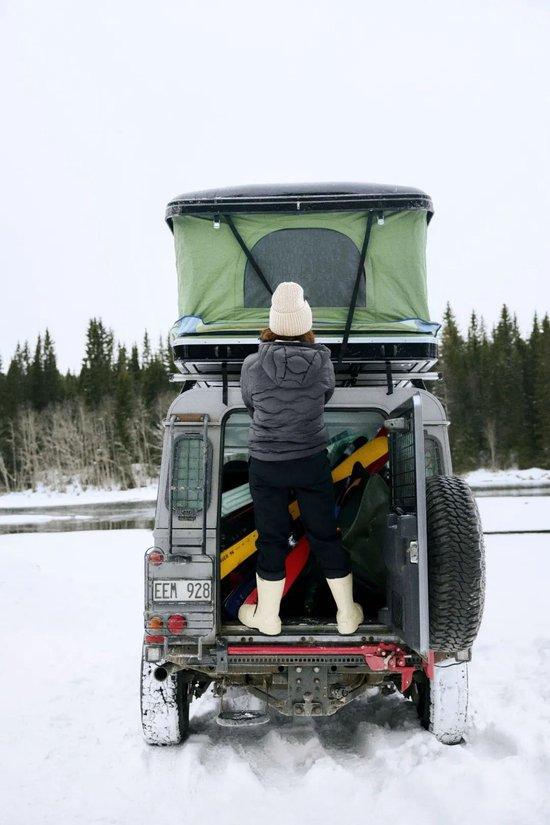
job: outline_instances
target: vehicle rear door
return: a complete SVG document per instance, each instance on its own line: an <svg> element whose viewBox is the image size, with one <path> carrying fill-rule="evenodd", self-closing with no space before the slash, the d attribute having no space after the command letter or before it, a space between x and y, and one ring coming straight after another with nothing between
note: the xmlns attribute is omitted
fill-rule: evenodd
<svg viewBox="0 0 550 825"><path fill-rule="evenodd" d="M386 424L389 434L389 444L391 483L391 505L384 554L387 571L387 601L391 627L407 645L422 655L426 655L429 648L429 610L426 512L424 439L421 395L417 393L393 410Z"/></svg>

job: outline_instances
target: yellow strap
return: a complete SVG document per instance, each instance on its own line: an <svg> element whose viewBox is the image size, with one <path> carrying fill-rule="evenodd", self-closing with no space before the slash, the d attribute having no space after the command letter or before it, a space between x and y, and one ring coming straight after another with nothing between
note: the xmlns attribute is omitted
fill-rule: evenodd
<svg viewBox="0 0 550 825"><path fill-rule="evenodd" d="M355 464L359 462L362 466L366 468L385 455L388 450L388 442L386 436L379 436L368 442L357 450L335 467L331 474L334 484L350 475ZM256 550L257 531L253 531L223 551L220 556L220 575L222 579L253 554ZM293 521L299 517L299 507L297 501L293 501L289 506L289 512Z"/></svg>

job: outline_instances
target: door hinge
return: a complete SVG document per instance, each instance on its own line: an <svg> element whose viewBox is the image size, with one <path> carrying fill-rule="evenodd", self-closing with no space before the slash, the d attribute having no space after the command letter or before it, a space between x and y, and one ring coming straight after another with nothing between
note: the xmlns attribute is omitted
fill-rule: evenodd
<svg viewBox="0 0 550 825"><path fill-rule="evenodd" d="M410 428L410 422L408 418L402 417L396 418L389 418L385 420L384 425L386 429L390 432L408 432Z"/></svg>
<svg viewBox="0 0 550 825"><path fill-rule="evenodd" d="M408 550L410 562L413 563L418 564L419 560L419 546L417 540L410 541Z"/></svg>

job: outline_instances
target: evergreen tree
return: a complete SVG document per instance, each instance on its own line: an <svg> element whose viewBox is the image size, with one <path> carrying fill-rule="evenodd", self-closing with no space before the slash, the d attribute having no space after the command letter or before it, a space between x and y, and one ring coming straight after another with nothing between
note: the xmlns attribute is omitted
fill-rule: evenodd
<svg viewBox="0 0 550 825"><path fill-rule="evenodd" d="M466 394L461 403L463 423L463 447L465 451L465 463L468 467L477 466L488 453L484 423L484 416L486 409L486 399L487 387L485 383L484 366L484 357L483 324L479 322L476 313L472 311L464 351L464 385L466 389Z"/></svg>
<svg viewBox="0 0 550 825"><path fill-rule="evenodd" d="M169 389L170 385L169 379L165 365L161 356L156 354L142 371L142 392L144 401L148 406L152 405L161 393Z"/></svg>
<svg viewBox="0 0 550 825"><path fill-rule="evenodd" d="M538 444L536 466L550 467L550 319L547 313L541 323L538 341L538 355L536 365L533 408L534 412L534 427L537 434L537 446Z"/></svg>
<svg viewBox="0 0 550 825"><path fill-rule="evenodd" d="M152 354L148 341L148 337L146 332L144 340L144 350L143 365L141 377L142 395L146 404L151 407L157 398L170 387L169 375L163 343L161 338L158 352ZM145 344L147 340L147 350ZM148 353L145 359L146 352Z"/></svg>
<svg viewBox="0 0 550 825"><path fill-rule="evenodd" d="M10 363L6 376L5 386L6 400L6 409L8 417L12 418L15 416L17 408L27 403L29 399L29 395L28 372L29 368L28 357L28 346L25 342L23 348L17 343L15 353Z"/></svg>
<svg viewBox="0 0 550 825"><path fill-rule="evenodd" d="M68 400L74 400L80 397L81 393L81 385L80 378L69 370L68 370L64 377L62 375L62 391L63 399Z"/></svg>
<svg viewBox="0 0 550 825"><path fill-rule="evenodd" d="M90 320L87 332L86 351L80 376L80 385L82 394L90 406L97 406L101 400L113 390L113 371L112 367L113 355L113 333L104 326L101 320L95 318Z"/></svg>
<svg viewBox="0 0 550 825"><path fill-rule="evenodd" d="M133 379L135 384L138 385L140 381L141 375L141 368L139 358L139 353L137 345L133 344L130 357L128 368L131 375Z"/></svg>
<svg viewBox="0 0 550 825"><path fill-rule="evenodd" d="M487 334L484 319L481 318L479 324L479 346L478 350L479 364L478 368L479 380L479 417L475 420L482 430L482 450L480 455L474 457L475 468L482 466L489 466L496 469L498 463L497 450L497 422L495 413L492 406L493 383L495 379L492 364L492 356L493 352L492 343ZM473 399L475 404L477 399Z"/></svg>
<svg viewBox="0 0 550 825"><path fill-rule="evenodd" d="M3 370L3 365L1 355L0 357L0 439L1 439L7 425L8 413L8 404L6 390L6 384L7 378Z"/></svg>
<svg viewBox="0 0 550 825"><path fill-rule="evenodd" d="M54 343L47 328L46 329L43 347L43 377L46 395L49 403L57 403L63 399L63 384L62 377L58 371Z"/></svg>
<svg viewBox="0 0 550 825"><path fill-rule="evenodd" d="M38 410L44 409L48 402L48 397L44 373L44 353L41 335L38 335L37 341L33 358L30 364L28 373L30 400L33 407Z"/></svg>
<svg viewBox="0 0 550 825"><path fill-rule="evenodd" d="M149 366L151 359L152 355L149 337L147 331L145 331L143 340L142 355L142 366L144 370Z"/></svg>
<svg viewBox="0 0 550 825"><path fill-rule="evenodd" d="M168 335L165 342L163 340L161 336L159 340L159 352L161 352L163 361L167 375L170 376L178 371L175 365L173 358L172 348L170 342L170 336Z"/></svg>
<svg viewBox="0 0 550 825"><path fill-rule="evenodd" d="M115 434L118 442L124 447L126 451L130 450L131 446L130 423L132 415L133 401L133 383L132 378L128 369L128 361L125 347L119 345L118 350L118 355L115 370L115 393L114 418Z"/></svg>
<svg viewBox="0 0 550 825"><path fill-rule="evenodd" d="M521 361L519 353L517 324L510 316L507 306L503 305L499 321L493 333L493 347L492 362L493 376L491 406L497 422L497 454L499 467L516 466L520 459L519 443L522 429L525 424L525 416L521 378Z"/></svg>
<svg viewBox="0 0 550 825"><path fill-rule="evenodd" d="M444 316L440 358L443 374L443 383L439 389L451 419L450 437L456 469L460 471L468 467L470 463L470 452L468 444L466 413L464 405L466 394L465 343L456 323L455 317L448 303Z"/></svg>

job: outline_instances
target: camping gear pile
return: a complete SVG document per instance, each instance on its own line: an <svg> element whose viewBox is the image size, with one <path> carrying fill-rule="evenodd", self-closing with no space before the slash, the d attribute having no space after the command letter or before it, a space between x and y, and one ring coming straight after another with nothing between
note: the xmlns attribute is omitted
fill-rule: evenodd
<svg viewBox="0 0 550 825"><path fill-rule="evenodd" d="M386 516L389 511L389 489L383 475L388 459L388 443L386 430L382 427L372 440L361 437L349 440L343 432L330 441L329 450L335 494L336 515L341 529L344 547L348 550L358 591L364 594L372 610L383 597L385 583L381 549ZM236 619L241 604L254 604L257 600L255 568L256 540L252 499L247 483L232 487L232 467L224 476L224 491L222 495L221 553L220 562L223 607L227 619ZM297 616L312 620L320 618L334 610L323 575L311 555L309 544L301 523L298 503L292 499L289 503L289 551L285 562L286 576L281 611L287 617Z"/></svg>

